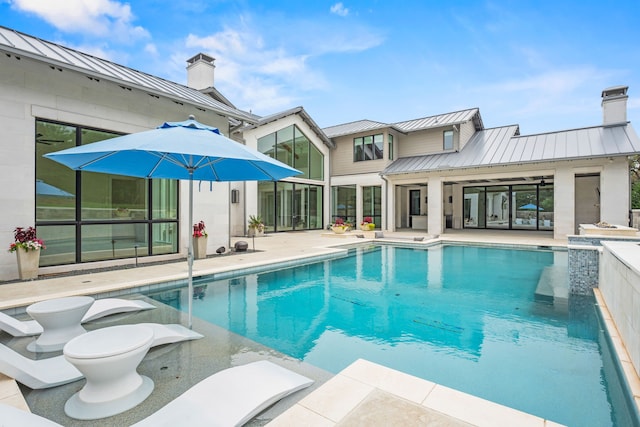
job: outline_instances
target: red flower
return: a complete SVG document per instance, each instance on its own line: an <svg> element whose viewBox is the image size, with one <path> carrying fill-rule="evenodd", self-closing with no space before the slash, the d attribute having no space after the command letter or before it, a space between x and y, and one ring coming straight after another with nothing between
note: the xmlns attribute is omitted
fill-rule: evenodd
<svg viewBox="0 0 640 427"><path fill-rule="evenodd" d="M193 225L193 237L207 237L207 234L205 229L205 225L204 221L200 221L199 223Z"/></svg>

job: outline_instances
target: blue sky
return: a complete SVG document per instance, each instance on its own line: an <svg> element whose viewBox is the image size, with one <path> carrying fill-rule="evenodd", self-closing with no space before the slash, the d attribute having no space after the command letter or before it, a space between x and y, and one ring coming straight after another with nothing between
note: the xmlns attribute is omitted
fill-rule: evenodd
<svg viewBox="0 0 640 427"><path fill-rule="evenodd" d="M586 0L440 1L312 1L138 0L127 3L119 0L0 0L0 25L87 52L180 83L186 83L186 59L202 51L216 58L215 87L239 108L264 116L302 105L321 127L365 119L391 123L479 106L486 128L518 123L525 134L598 125L603 121L600 104L602 88L618 85L629 85L628 119L640 130L640 4L639 0L611 1Z"/></svg>

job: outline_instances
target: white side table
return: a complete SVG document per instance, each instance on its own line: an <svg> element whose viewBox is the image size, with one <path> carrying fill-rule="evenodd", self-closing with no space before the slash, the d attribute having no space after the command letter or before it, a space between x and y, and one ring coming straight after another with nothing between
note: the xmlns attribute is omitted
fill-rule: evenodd
<svg viewBox="0 0 640 427"><path fill-rule="evenodd" d="M69 398L65 405L65 413L70 417L83 420L98 419L118 414L136 406L147 398L153 390L154 384L150 378L138 374L137 367L148 351L153 341L154 333L150 327L132 324L109 327L92 331L74 338L64 346L64 357L86 377L86 383L80 391Z"/></svg>
<svg viewBox="0 0 640 427"><path fill-rule="evenodd" d="M77 336L86 333L86 330L82 327L81 322L83 317L94 302L94 298L87 296L73 296L75 297L56 298L35 303L27 307L26 312L43 327L43 332L35 341L30 343L27 347L28 350L34 352L48 352L61 350L68 341Z"/></svg>

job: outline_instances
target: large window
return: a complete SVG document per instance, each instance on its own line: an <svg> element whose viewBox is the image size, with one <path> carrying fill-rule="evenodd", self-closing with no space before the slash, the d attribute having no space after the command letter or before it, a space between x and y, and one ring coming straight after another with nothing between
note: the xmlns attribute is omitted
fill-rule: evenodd
<svg viewBox="0 0 640 427"><path fill-rule="evenodd" d="M314 229L321 229L323 221L322 214L323 199L322 186L285 182L259 182L258 187L258 211L264 222L266 231L284 231Z"/></svg>
<svg viewBox="0 0 640 427"><path fill-rule="evenodd" d="M296 175L296 178L305 178L317 180L324 180L324 157L321 152L296 125L292 125L275 132L264 136L258 139L258 151L280 161L301 171L302 175Z"/></svg>
<svg viewBox="0 0 640 427"><path fill-rule="evenodd" d="M367 136L354 138L354 148L353 152L354 156L354 162L362 161L384 159L384 141L383 134L376 134Z"/></svg>
<svg viewBox="0 0 640 427"><path fill-rule="evenodd" d="M463 215L465 228L510 229L533 230L552 230L554 215L554 197L553 184L523 184L519 185L475 187L465 187L464 194Z"/></svg>
<svg viewBox="0 0 640 427"><path fill-rule="evenodd" d="M331 222L334 223L337 218L342 218L344 221L356 225L356 185L351 185L349 186L336 186L332 187L332 191Z"/></svg>
<svg viewBox="0 0 640 427"><path fill-rule="evenodd" d="M371 217L376 225L376 228L381 228L382 224L382 213L381 190L381 186L370 186L368 187L363 187L363 217Z"/></svg>
<svg viewBox="0 0 640 427"><path fill-rule="evenodd" d="M39 236L47 243L47 250L42 253L39 265L46 266L178 252L178 183L174 180L147 180L116 175L74 171L58 163L42 157L45 154L118 136L111 132L40 120L36 120L36 224Z"/></svg>

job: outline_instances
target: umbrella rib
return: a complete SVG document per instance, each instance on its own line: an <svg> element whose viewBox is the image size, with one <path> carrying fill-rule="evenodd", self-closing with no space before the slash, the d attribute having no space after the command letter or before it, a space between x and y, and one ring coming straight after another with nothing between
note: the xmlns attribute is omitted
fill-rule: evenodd
<svg viewBox="0 0 640 427"><path fill-rule="evenodd" d="M78 166L77 169L80 170L84 169L84 168L93 164L109 157L117 153L116 151L112 151L98 157L90 161Z"/></svg>

